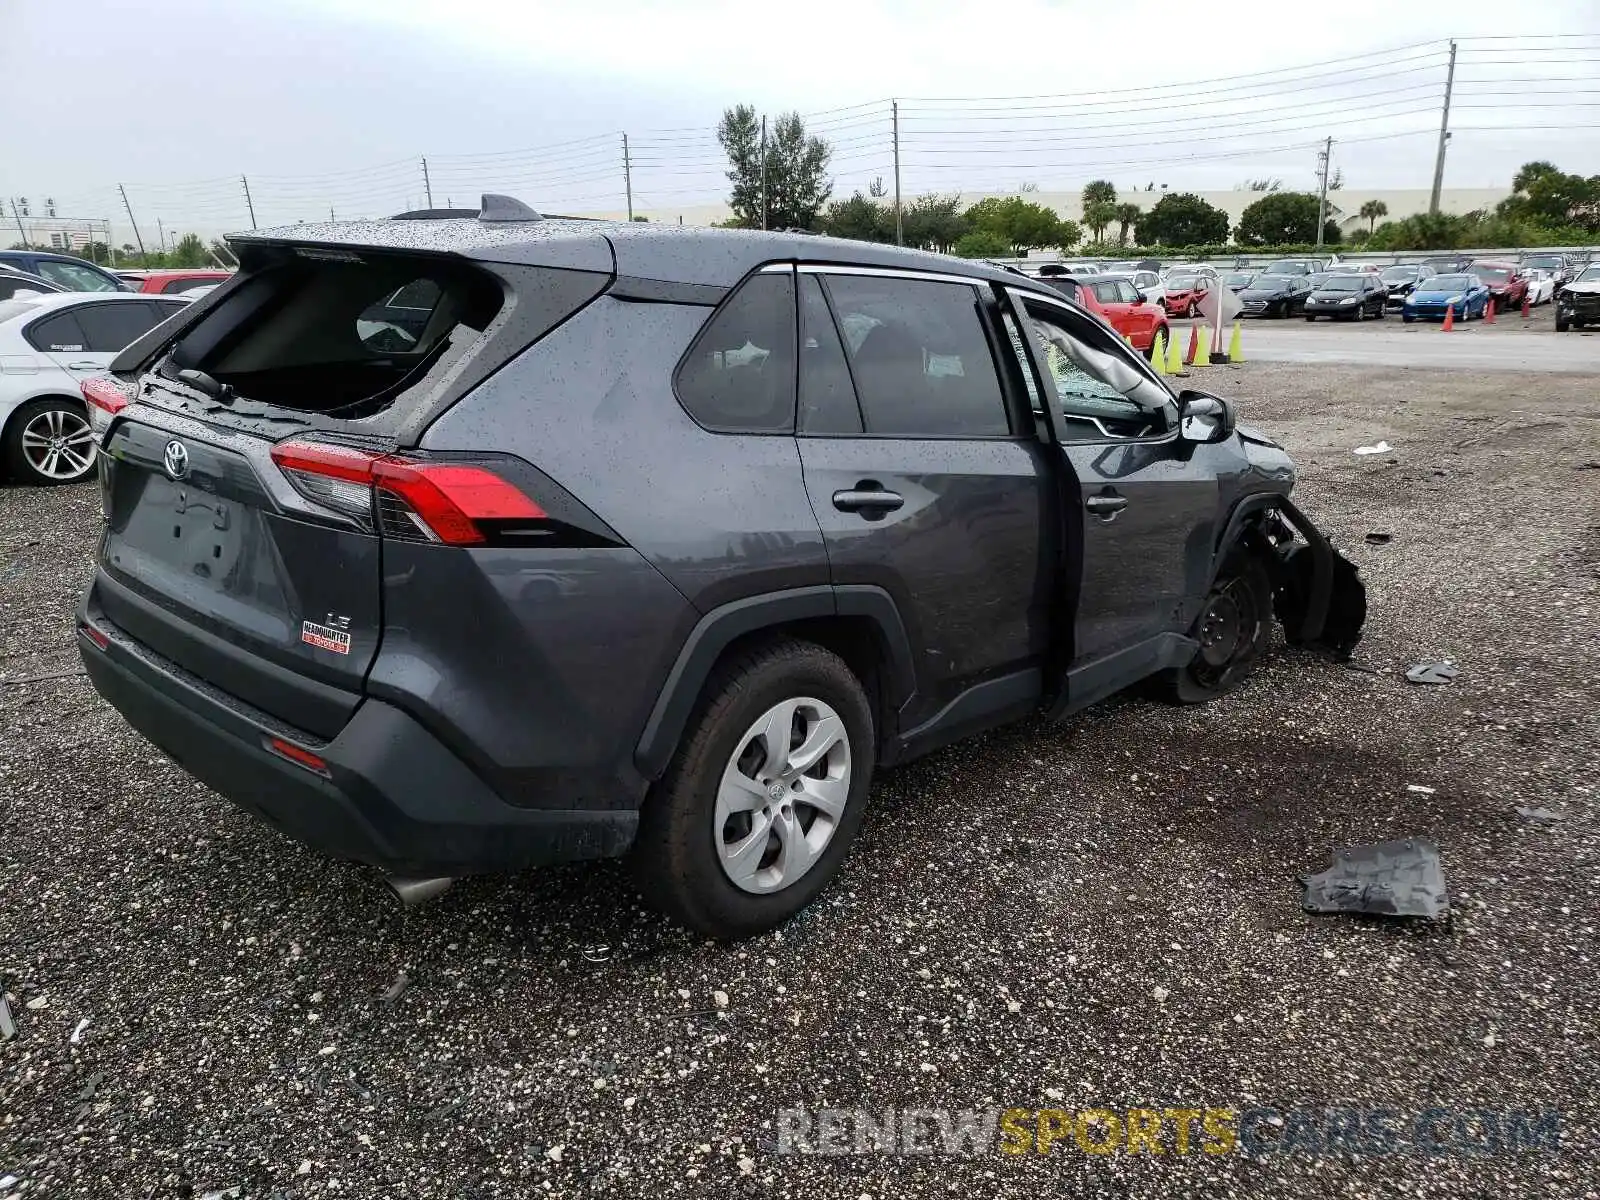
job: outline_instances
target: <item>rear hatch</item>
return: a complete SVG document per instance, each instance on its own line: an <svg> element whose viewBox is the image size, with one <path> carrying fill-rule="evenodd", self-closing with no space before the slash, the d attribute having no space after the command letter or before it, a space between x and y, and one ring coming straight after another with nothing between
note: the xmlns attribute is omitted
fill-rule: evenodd
<svg viewBox="0 0 1600 1200"><path fill-rule="evenodd" d="M339 250L282 244L245 246L242 273L165 343L142 348L142 361L117 373L121 396L106 385L85 389L105 434L100 470L106 527L90 609L177 670L288 725L324 739L336 736L358 704L383 631L383 542L388 538L461 546L482 542L484 526L544 515L494 470L493 455L452 455L447 463L411 452L422 430L461 395L604 288L610 276L590 271L468 262L457 256L381 249Z"/></svg>

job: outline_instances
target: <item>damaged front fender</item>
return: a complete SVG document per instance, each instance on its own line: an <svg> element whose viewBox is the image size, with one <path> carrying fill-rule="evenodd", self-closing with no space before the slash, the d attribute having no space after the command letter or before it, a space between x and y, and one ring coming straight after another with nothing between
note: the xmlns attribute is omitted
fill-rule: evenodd
<svg viewBox="0 0 1600 1200"><path fill-rule="evenodd" d="M1366 589L1354 564L1333 548L1326 537L1286 496L1278 500L1265 518L1262 531L1271 552L1268 561L1274 592L1275 608L1289 643L1323 649L1341 660L1348 659L1359 642L1367 615Z"/></svg>

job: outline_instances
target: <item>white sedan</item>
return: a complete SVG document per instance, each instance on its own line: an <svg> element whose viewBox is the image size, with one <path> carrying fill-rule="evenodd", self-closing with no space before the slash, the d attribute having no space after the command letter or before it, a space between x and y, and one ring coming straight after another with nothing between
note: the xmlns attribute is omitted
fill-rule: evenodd
<svg viewBox="0 0 1600 1200"><path fill-rule="evenodd" d="M63 484L85 479L94 468L95 439L80 390L83 380L104 373L121 349L190 303L188 297L73 291L0 301L0 467L11 481L40 485Z"/></svg>
<svg viewBox="0 0 1600 1200"><path fill-rule="evenodd" d="M1535 268L1526 271L1528 282L1528 297L1530 308L1553 300L1555 288L1555 277L1552 271Z"/></svg>

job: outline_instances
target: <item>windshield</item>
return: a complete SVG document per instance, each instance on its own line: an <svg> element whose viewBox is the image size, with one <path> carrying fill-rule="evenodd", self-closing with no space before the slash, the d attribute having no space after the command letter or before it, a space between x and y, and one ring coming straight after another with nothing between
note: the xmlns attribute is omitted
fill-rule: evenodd
<svg viewBox="0 0 1600 1200"><path fill-rule="evenodd" d="M1253 273L1243 272L1229 274L1225 277L1225 281L1230 287L1245 286L1249 285L1255 277Z"/></svg>
<svg viewBox="0 0 1600 1200"><path fill-rule="evenodd" d="M1385 281L1408 281L1416 278L1418 274L1418 268L1413 266L1396 266L1387 268L1380 272L1380 278Z"/></svg>
<svg viewBox="0 0 1600 1200"><path fill-rule="evenodd" d="M1427 281L1427 289L1433 291L1448 291L1457 292L1466 290L1472 286L1472 277L1462 274L1436 275Z"/></svg>
<svg viewBox="0 0 1600 1200"><path fill-rule="evenodd" d="M1174 275L1167 277L1167 288L1174 290L1185 290L1195 287L1199 277L1193 274L1181 275Z"/></svg>
<svg viewBox="0 0 1600 1200"><path fill-rule="evenodd" d="M1304 275L1309 273L1304 263L1289 261L1280 261L1268 265L1264 270L1264 274L1275 275L1291 275L1295 276Z"/></svg>
<svg viewBox="0 0 1600 1200"><path fill-rule="evenodd" d="M1361 277L1352 275L1331 276L1322 286L1323 291L1340 293L1361 291L1363 284Z"/></svg>
<svg viewBox="0 0 1600 1200"><path fill-rule="evenodd" d="M1579 274L1574 282L1581 281L1600 281L1600 265L1587 267Z"/></svg>
<svg viewBox="0 0 1600 1200"><path fill-rule="evenodd" d="M1511 271L1507 268L1497 267L1479 264L1472 267L1473 272L1486 282L1505 282L1511 276Z"/></svg>
<svg viewBox="0 0 1600 1200"><path fill-rule="evenodd" d="M1557 271L1561 269L1564 261L1560 255L1543 255L1531 257L1525 260L1526 265L1535 268Z"/></svg>

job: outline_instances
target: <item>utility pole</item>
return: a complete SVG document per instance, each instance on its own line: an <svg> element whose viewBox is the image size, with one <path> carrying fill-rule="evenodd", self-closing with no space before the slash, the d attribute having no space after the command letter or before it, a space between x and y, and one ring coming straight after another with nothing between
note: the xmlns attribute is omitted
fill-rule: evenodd
<svg viewBox="0 0 1600 1200"><path fill-rule="evenodd" d="M20 211L14 196L11 201L13 215L17 225L24 249L31 249L22 221Z"/></svg>
<svg viewBox="0 0 1600 1200"><path fill-rule="evenodd" d="M631 183L631 167L629 151L628 135L624 131L621 136L622 144L624 175L627 201L627 218L631 224L634 216Z"/></svg>
<svg viewBox="0 0 1600 1200"><path fill-rule="evenodd" d="M421 168L425 190L426 206L431 209L433 205L431 194L431 184L428 166L425 156L421 158Z"/></svg>
<svg viewBox="0 0 1600 1200"><path fill-rule="evenodd" d="M135 235L136 243L138 245L141 259L141 265L144 265L144 260L146 253L139 230L130 206L124 185L119 184L118 186Z"/></svg>
<svg viewBox="0 0 1600 1200"><path fill-rule="evenodd" d="M895 239L897 245L904 245L901 195L900 152L898 130L898 101L891 101L892 117L893 159L895 197Z"/></svg>
<svg viewBox="0 0 1600 1200"><path fill-rule="evenodd" d="M163 254L167 253L167 245L162 221L158 216L158 240Z"/></svg>
<svg viewBox="0 0 1600 1200"><path fill-rule="evenodd" d="M1315 242L1316 248L1321 249L1324 243L1324 230L1327 218L1327 196L1331 164L1331 147L1333 139L1329 136L1325 141L1324 149L1319 153L1319 177L1320 181L1319 202Z"/></svg>
<svg viewBox="0 0 1600 1200"><path fill-rule="evenodd" d="M241 175L241 181L249 213L251 224L253 230L257 228L256 218L253 207L253 203L246 176Z"/></svg>
<svg viewBox="0 0 1600 1200"><path fill-rule="evenodd" d="M761 195L761 228L765 231L768 227L767 163L767 122L764 114L762 118L760 143L761 171L760 191Z"/></svg>
<svg viewBox="0 0 1600 1200"><path fill-rule="evenodd" d="M110 263L114 269L117 264L117 251L114 239L111 221L109 217L103 219L106 230L106 241Z"/></svg>
<svg viewBox="0 0 1600 1200"><path fill-rule="evenodd" d="M1439 210L1447 143L1451 136L1448 127L1457 49L1456 43L1453 39L1450 43L1449 59L1435 167L1430 198L1429 215L1437 214Z"/></svg>

